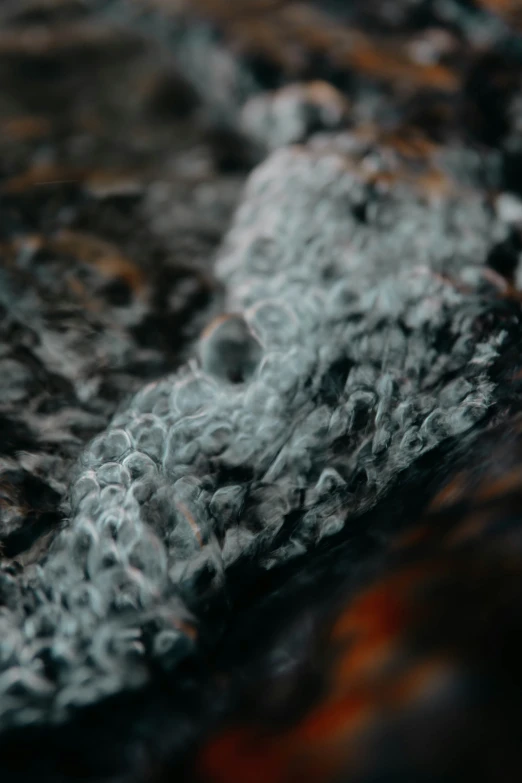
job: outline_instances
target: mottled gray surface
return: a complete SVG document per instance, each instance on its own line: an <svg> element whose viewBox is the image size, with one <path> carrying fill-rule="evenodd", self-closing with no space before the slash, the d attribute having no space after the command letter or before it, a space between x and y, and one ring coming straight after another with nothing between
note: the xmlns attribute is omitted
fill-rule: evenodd
<svg viewBox="0 0 522 783"><path fill-rule="evenodd" d="M251 558L252 568L271 568L303 553L374 505L399 473L436 446L473 429L495 402L494 364L510 343L503 325L492 314L485 329L482 318L491 310L491 300L479 294L482 270L493 248L507 236L508 227L481 196L467 193L430 200L404 185L380 191L337 150L327 151L316 146L280 149L253 173L217 263L217 275L226 287L228 317L208 327L192 360L176 374L144 387L84 452L70 491L70 520L43 563L18 576L10 565L0 572L7 601L0 614L0 727L65 717L73 708L146 681L151 659L170 669L193 649L198 614L210 595L227 592L227 571L242 558Z"/></svg>

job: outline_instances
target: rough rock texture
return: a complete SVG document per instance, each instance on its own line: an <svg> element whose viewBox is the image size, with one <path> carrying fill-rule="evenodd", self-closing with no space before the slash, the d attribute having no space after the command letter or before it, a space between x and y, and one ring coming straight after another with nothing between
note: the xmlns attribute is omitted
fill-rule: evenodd
<svg viewBox="0 0 522 783"><path fill-rule="evenodd" d="M235 710L235 720L201 748L196 761L198 780L232 783L252 779L288 781L458 780L462 774L479 781L516 780L521 766L519 677L521 569L520 530L521 490L520 474L521 424L519 417L476 441L457 472L436 497L418 525L396 540L393 549L355 590L346 570L351 554L343 547L309 567L314 574L285 605L285 620L264 646L258 639L275 626L269 619L281 604L281 594L257 611L258 656L243 670ZM253 627L233 638L227 655L238 645L253 644Z"/></svg>
<svg viewBox="0 0 522 783"><path fill-rule="evenodd" d="M224 145L213 139L198 111L198 98L172 64L136 35L83 22L82 9L74 3L27 4L25 24L22 3L11 6L14 19L1 30L0 148L2 155L0 304L2 465L2 495L8 508L0 519L0 540L8 557L22 555L59 524L59 504L68 487L68 471L87 441L104 428L119 403L149 381L172 370L207 319L209 306L219 309L219 292L210 270L211 255L224 232L239 195L243 177L219 161Z"/></svg>
<svg viewBox="0 0 522 783"><path fill-rule="evenodd" d="M282 672L275 700L286 722L301 681L300 645L313 650L325 632L321 615L343 595L343 612L359 616L354 592L366 567L394 583L388 555L455 466L466 460L484 435L520 411L520 261L522 218L518 129L522 51L516 18L506 6L497 17L487 3L397 3L392 15L380 3L328 3L119 0L40 2L6 3L0 45L2 183L0 418L3 440L0 458L0 767L25 779L152 779L160 767L173 775L185 751L233 705L230 695L260 664L255 624L266 623L269 652L260 655L265 669L279 671L278 654L298 661ZM329 769L322 738L303 751L307 734L298 727L281 733L263 780L333 780L343 769L358 781L359 768L335 754ZM204 746L197 771L215 781L251 779L260 757L239 747L232 732L232 744ZM443 577L439 608L473 576L475 551L453 580ZM397 689L425 663L413 650L389 688ZM269 626L271 622L291 624L282 642ZM441 624L440 644L451 644L453 630ZM323 585L326 600L306 603ZM333 679L333 703L345 692ZM438 531L439 517L427 517L426 526Z"/></svg>
<svg viewBox="0 0 522 783"><path fill-rule="evenodd" d="M4 635L12 640L5 664L17 670L23 694L1 699L5 722L34 720L38 708L62 718L69 708L142 681L145 675L139 659L151 655L171 666L190 649L190 635L182 628L210 592L227 591L228 569L240 558L252 558L252 568L272 567L304 553L325 536L337 533L357 514L372 507L402 470L446 439L457 438L475 426L495 404L499 359L518 341L519 309L495 305L494 298L476 291L486 260L510 230L480 198L455 196L431 204L407 191L371 195L372 186L352 173L340 154L290 149L276 154L252 174L216 270L229 292L227 309L244 313L220 322L202 337L203 368L195 360L174 375L145 387L82 454L79 474L71 488L71 518L39 571L25 573L31 599L26 607L18 595L11 601L14 617L4 616ZM61 660L50 679L43 675L42 651ZM389 226L398 224L403 230L389 234Z"/></svg>

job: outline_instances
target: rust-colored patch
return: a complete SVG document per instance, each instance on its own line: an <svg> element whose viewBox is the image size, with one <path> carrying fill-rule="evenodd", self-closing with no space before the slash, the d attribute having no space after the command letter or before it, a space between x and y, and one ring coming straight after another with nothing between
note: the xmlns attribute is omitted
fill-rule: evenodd
<svg viewBox="0 0 522 783"><path fill-rule="evenodd" d="M22 115L24 116L5 118L0 123L0 136L8 137L12 140L25 141L31 141L39 139L49 134L52 129L52 123L46 118L41 116L31 115Z"/></svg>
<svg viewBox="0 0 522 783"><path fill-rule="evenodd" d="M432 167L425 174L421 174L417 179L415 183L419 190L431 198L445 198L451 195L456 190L455 185L445 172Z"/></svg>
<svg viewBox="0 0 522 783"><path fill-rule="evenodd" d="M333 627L331 637L333 642L354 638L361 635L368 639L385 641L399 634L410 614L408 607L408 592L419 576L425 576L427 567L423 564L392 575L384 581L372 587L356 598L340 616Z"/></svg>
<svg viewBox="0 0 522 783"><path fill-rule="evenodd" d="M396 131L392 134L386 134L370 124L356 128L351 134L356 142L361 143L361 150L344 156L345 165L350 174L385 191L400 186L410 188L420 196L430 201L455 195L464 195L466 189L437 164L437 156L441 148L432 143L419 133L415 133L408 127ZM378 169L368 167L364 157L364 145L371 145L380 151L384 161ZM323 153L328 151L328 144L320 148ZM342 155L333 144L332 151Z"/></svg>
<svg viewBox="0 0 522 783"><path fill-rule="evenodd" d="M79 167L74 167L56 164L39 164L24 172L9 178L0 184L0 190L11 195L17 195L38 187L52 186L64 184L77 184L95 192L112 189L127 190L139 188L139 184L132 172L113 170L90 169Z"/></svg>
<svg viewBox="0 0 522 783"><path fill-rule="evenodd" d="M407 549L416 546L426 540L431 536L432 530L431 526L427 525L420 525L408 530L397 537L391 544L391 549L398 550Z"/></svg>
<svg viewBox="0 0 522 783"><path fill-rule="evenodd" d="M481 270L481 275L484 279L498 290L502 294L509 295L512 288L512 283L508 278L503 276L499 273L488 267Z"/></svg>
<svg viewBox="0 0 522 783"><path fill-rule="evenodd" d="M19 175L9 178L1 185L1 189L6 193L14 195L19 194L36 187L66 183L80 183L84 180L86 173L84 169L78 169L64 166L49 164L43 164L34 167Z"/></svg>
<svg viewBox="0 0 522 783"><path fill-rule="evenodd" d="M381 143L385 146L389 146L396 151L400 155L408 160L417 161L430 161L436 153L440 152L441 147L425 137L416 129L407 127L388 133L380 133L378 129L373 129L373 137L379 135Z"/></svg>
<svg viewBox="0 0 522 783"><path fill-rule="evenodd" d="M338 58L341 63L345 63L358 71L378 80L395 83L410 89L428 88L434 90L452 93L456 92L460 86L458 77L446 67L436 64L420 64L411 60L400 41L395 41L393 47L389 44L369 39L361 33L353 34L349 47Z"/></svg>
<svg viewBox="0 0 522 783"><path fill-rule="evenodd" d="M484 511L475 511L470 514L453 530L447 535L447 543L450 547L464 543L477 538L483 534L487 530L488 526L494 519L491 513Z"/></svg>
<svg viewBox="0 0 522 783"><path fill-rule="evenodd" d="M136 294L140 294L144 288L145 280L142 270L130 259L122 255L117 246L103 239L89 234L67 230L62 230L48 242L49 247L56 252L64 254L71 254L84 263L94 266L103 276L110 278L119 278L125 281Z"/></svg>
<svg viewBox="0 0 522 783"><path fill-rule="evenodd" d="M375 639L371 637L358 640L348 655L342 657L338 664L334 666L333 677L336 691L341 693L358 681L375 676L384 670L397 651L397 646L393 641L381 638Z"/></svg>
<svg viewBox="0 0 522 783"><path fill-rule="evenodd" d="M40 56L50 53L73 53L77 50L99 50L111 46L121 46L122 41L129 39L128 33L122 33L122 29L101 24L70 23L62 26L36 25L19 29L8 29L0 30L0 55L5 57L14 56Z"/></svg>
<svg viewBox="0 0 522 783"><path fill-rule="evenodd" d="M259 727L233 726L204 746L198 760L198 768L203 780L218 783L237 783L244 781L276 781L280 783L293 783L298 780L308 783L323 783L337 779L341 772L356 769L360 750L376 716L384 711L399 711L427 696L442 685L452 669L444 659L429 658L412 667L407 665L390 677L383 677L378 668L364 672L356 667L350 669L343 660L359 656L358 643L348 645L336 669L350 675L342 685L336 677L326 698L293 727L282 733L266 733Z"/></svg>
<svg viewBox="0 0 522 783"><path fill-rule="evenodd" d="M468 474L464 472L460 472L455 475L436 496L431 503L428 509L429 512L434 512L448 507L464 498L466 493L467 485L469 478Z"/></svg>
<svg viewBox="0 0 522 783"><path fill-rule="evenodd" d="M198 632L196 627L186 622L187 621L177 620L174 625L192 641L196 641L198 636Z"/></svg>
<svg viewBox="0 0 522 783"><path fill-rule="evenodd" d="M260 742L259 733L249 727L241 728L234 728L227 731L210 743L204 748L198 763L199 771L204 780L210 780L216 783L268 783L284 783L288 780L286 762L276 740Z"/></svg>
<svg viewBox="0 0 522 783"><path fill-rule="evenodd" d="M478 503L485 502L504 497L510 494L522 492L522 466L518 466L505 473L500 477L485 484L477 490L474 496L474 500Z"/></svg>
<svg viewBox="0 0 522 783"><path fill-rule="evenodd" d="M198 543L202 547L203 545L203 538L200 530L194 517L190 511L184 503L178 500L175 504L176 508L180 511L187 520L191 528Z"/></svg>
<svg viewBox="0 0 522 783"><path fill-rule="evenodd" d="M306 88L307 94L314 104L327 106L338 106L340 110L348 110L348 101L341 92L326 82L321 80L316 80L307 83Z"/></svg>
<svg viewBox="0 0 522 783"><path fill-rule="evenodd" d="M200 335L201 339L206 339L222 324L234 317L234 314L229 314L225 313L218 316L211 321L203 330Z"/></svg>
<svg viewBox="0 0 522 783"><path fill-rule="evenodd" d="M505 20L505 21L518 27L522 26L522 5L520 0L477 0L477 4L489 11L496 14Z"/></svg>
<svg viewBox="0 0 522 783"><path fill-rule="evenodd" d="M440 683L444 681L451 672L452 668L450 663L441 658L430 658L423 661L416 666L407 669L404 675L396 680L392 680L390 689L384 690L384 700L394 707L401 708L423 697L429 692L435 690Z"/></svg>
<svg viewBox="0 0 522 783"><path fill-rule="evenodd" d="M110 169L96 169L86 172L84 179L84 187L95 195L106 193L138 192L142 186L140 179L134 171L122 171ZM99 118L93 116L88 118L93 126L99 121ZM95 127L93 131L98 132L99 129Z"/></svg>
<svg viewBox="0 0 522 783"><path fill-rule="evenodd" d="M296 0L248 0L248 2L233 0L130 0L137 5L158 9L165 13L177 13L181 11L196 12L208 18L223 21L232 19L253 17L282 9Z"/></svg>
<svg viewBox="0 0 522 783"><path fill-rule="evenodd" d="M332 742L339 734L346 735L347 728L353 730L355 724L362 724L368 717L368 693L362 688L355 688L348 696L341 698L334 698L322 705L305 718L293 733L294 743L297 738L299 743L315 743L323 741Z"/></svg>
<svg viewBox="0 0 522 783"><path fill-rule="evenodd" d="M446 66L437 63L429 64L415 62L409 55L405 41L372 39L362 32L341 24L326 12L311 4L270 0L248 3L235 3L230 0L198 0L172 3L167 0L148 0L148 4L167 13L196 13L223 27L236 50L243 53L257 53L266 57L289 75L298 74L306 64L309 54L325 55L334 65L356 70L369 77L407 90L428 89L449 93L455 93L460 85L458 76Z"/></svg>

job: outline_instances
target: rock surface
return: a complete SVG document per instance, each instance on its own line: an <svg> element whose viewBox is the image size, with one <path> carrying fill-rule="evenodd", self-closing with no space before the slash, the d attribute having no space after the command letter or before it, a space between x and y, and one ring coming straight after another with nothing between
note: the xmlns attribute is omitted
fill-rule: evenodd
<svg viewBox="0 0 522 783"><path fill-rule="evenodd" d="M382 557L382 579L388 578L387 556L453 470L520 409L520 161L517 109L521 94L522 50L516 10L491 3L397 3L389 14L380 3L327 3L124 0L26 2L3 7L0 119L2 239L0 277L0 545L0 762L11 777L73 780L79 768L88 780L119 780L131 773L150 781L160 764L174 765L227 703L238 661L227 642L255 625L265 599L284 617L282 593L294 596L289 618L301 618L320 557L333 557L331 597ZM300 754L283 733L267 779L290 781L285 771ZM241 666L254 666L259 654L250 638ZM202 769L214 781L217 777L210 745ZM90 753L104 731L112 732L112 746ZM69 762L57 751L64 737L71 745ZM27 742L34 749L32 762L19 753ZM249 776L258 761L246 752ZM227 769L240 768L231 752ZM351 552L335 561L338 546ZM289 642L273 642L274 654Z"/></svg>

